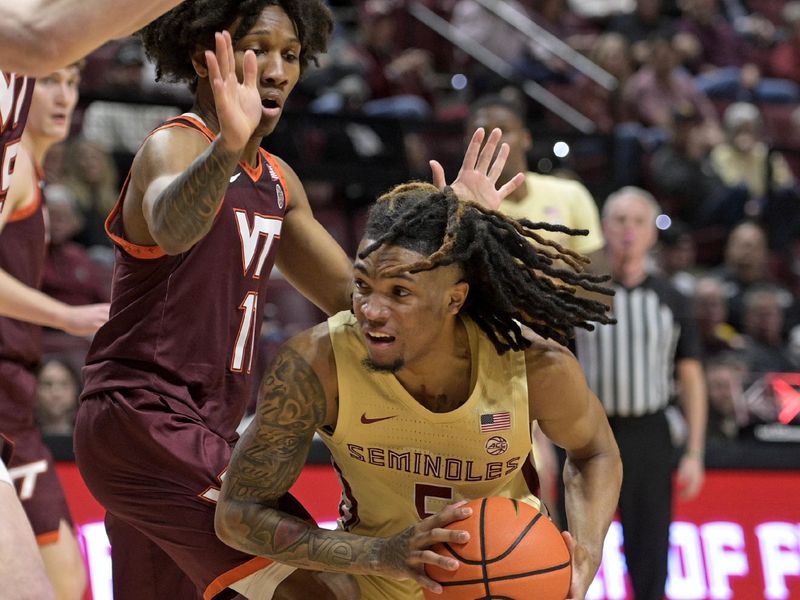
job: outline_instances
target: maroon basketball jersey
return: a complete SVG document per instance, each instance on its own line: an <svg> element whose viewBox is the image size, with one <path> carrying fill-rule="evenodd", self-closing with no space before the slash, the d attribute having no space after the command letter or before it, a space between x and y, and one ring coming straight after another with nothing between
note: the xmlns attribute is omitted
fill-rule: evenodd
<svg viewBox="0 0 800 600"><path fill-rule="evenodd" d="M16 279L32 288L39 289L41 285L46 251L46 230L45 209L41 189L42 174L37 165L34 176L35 195L33 201L27 206L10 214L0 236L0 267ZM41 326L0 316L0 359L11 360L31 368L37 365L41 357Z"/></svg>
<svg viewBox="0 0 800 600"><path fill-rule="evenodd" d="M35 80L19 75L0 71L0 209L1 211L9 188L11 175L13 171L21 137L28 115Z"/></svg>
<svg viewBox="0 0 800 600"><path fill-rule="evenodd" d="M277 161L262 149L256 169L240 162L232 177L210 232L187 252L171 257L156 246L140 247L126 240L122 220L122 207L128 183L123 188L119 202L107 219L106 228L116 247L110 320L95 335L84 370L84 396L111 389L144 388L162 394L172 410L203 420L211 429L226 437L233 437L252 391L257 341L262 324L265 289L274 260L288 199L287 188ZM182 115L161 126L195 128L212 141L215 136L194 115Z"/></svg>

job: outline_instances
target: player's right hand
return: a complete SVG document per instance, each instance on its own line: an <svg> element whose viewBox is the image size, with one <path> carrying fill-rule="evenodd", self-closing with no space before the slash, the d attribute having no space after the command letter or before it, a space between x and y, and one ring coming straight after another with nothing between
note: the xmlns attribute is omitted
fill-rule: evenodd
<svg viewBox="0 0 800 600"><path fill-rule="evenodd" d="M77 306L68 306L65 311L59 328L67 333L77 336L88 336L92 335L108 320L109 316L110 304L106 303Z"/></svg>
<svg viewBox="0 0 800 600"><path fill-rule="evenodd" d="M227 150L241 152L250 139L261 120L262 112L262 103L257 84L257 62L255 54L250 50L244 52L243 65L243 77L240 83L236 71L236 59L229 31L215 34L215 51L206 50L205 54L209 79L213 92L220 132L220 141Z"/></svg>
<svg viewBox="0 0 800 600"><path fill-rule="evenodd" d="M438 593L442 590L441 585L425 575L424 564L435 565L443 569L454 571L459 567L459 561L449 558L432 551L430 547L437 543L464 544L470 539L467 531L446 529L444 527L455 521L465 519L471 515L473 509L464 507L466 500L451 505L400 533L390 538L381 541L377 569L379 575L400 579L413 579L422 587Z"/></svg>

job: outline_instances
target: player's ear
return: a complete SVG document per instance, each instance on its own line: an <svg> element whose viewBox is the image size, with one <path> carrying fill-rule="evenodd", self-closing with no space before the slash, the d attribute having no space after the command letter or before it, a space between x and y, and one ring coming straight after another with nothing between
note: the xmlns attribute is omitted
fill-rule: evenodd
<svg viewBox="0 0 800 600"><path fill-rule="evenodd" d="M449 291L448 311L452 314L458 314L466 301L469 290L469 284L463 279L452 285Z"/></svg>
<svg viewBox="0 0 800 600"><path fill-rule="evenodd" d="M198 45L194 50L191 57L193 67L199 78L208 78L208 69L205 54L206 49Z"/></svg>

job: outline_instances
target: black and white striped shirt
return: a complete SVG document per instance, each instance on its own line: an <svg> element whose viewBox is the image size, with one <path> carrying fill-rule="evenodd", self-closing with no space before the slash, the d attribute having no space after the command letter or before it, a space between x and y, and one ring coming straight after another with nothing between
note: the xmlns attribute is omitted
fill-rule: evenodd
<svg viewBox="0 0 800 600"><path fill-rule="evenodd" d="M586 375L588 384L602 402L608 415L626 417L652 414L666 407L672 394L674 361L686 358L700 358L700 346L689 302L665 278L650 275L635 288L625 288L616 282L613 312L617 325L598 325L593 332L578 330L576 334L577 355Z"/></svg>

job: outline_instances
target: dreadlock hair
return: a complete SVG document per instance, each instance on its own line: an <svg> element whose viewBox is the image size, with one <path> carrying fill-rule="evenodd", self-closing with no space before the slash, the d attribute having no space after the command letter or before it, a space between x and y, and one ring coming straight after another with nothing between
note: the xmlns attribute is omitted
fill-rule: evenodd
<svg viewBox="0 0 800 600"><path fill-rule="evenodd" d="M566 345L574 327L594 330L592 323L613 323L603 302L575 295L575 287L612 296L613 290L602 285L609 277L583 272L583 265L590 262L588 258L543 237L537 231L559 232L571 235L588 235L588 230L576 230L560 225L513 219L473 202L459 200L450 187L442 191L427 183L413 182L397 186L379 198L370 210L364 237L372 242L358 255L362 260L384 245L396 245L424 255L420 261L394 268L388 275L419 272L456 263L461 264L470 290L463 308L489 337L499 353L527 348L532 343L522 335L521 323L540 335ZM557 267L556 261L563 261L570 269Z"/></svg>
<svg viewBox="0 0 800 600"><path fill-rule="evenodd" d="M234 45L249 31L266 6L279 6L285 11L296 27L301 46L299 59L302 73L310 62L318 63L315 56L326 51L328 40L333 28L333 16L322 0L188 0L181 3L138 32L143 44L146 55L156 66L156 79L190 83L193 92L196 88L198 78L191 61L191 56L197 46L213 49L215 44L214 33L231 27L239 19L236 29L230 32Z"/></svg>

